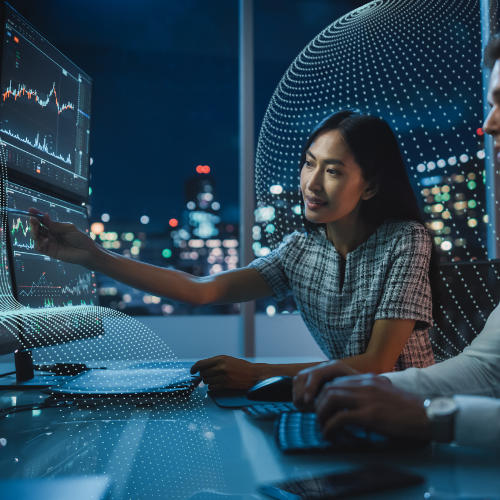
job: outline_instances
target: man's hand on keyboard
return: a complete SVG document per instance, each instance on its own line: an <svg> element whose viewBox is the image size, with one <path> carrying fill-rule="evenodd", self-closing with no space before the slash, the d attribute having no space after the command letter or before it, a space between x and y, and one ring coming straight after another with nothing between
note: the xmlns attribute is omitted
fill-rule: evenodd
<svg viewBox="0 0 500 500"><path fill-rule="evenodd" d="M392 437L409 438L425 440L431 440L431 426L423 406L423 400L412 394L394 388L386 378L367 374L359 377L350 377L325 384L316 400L315 407L323 436L328 439L333 437L336 430L345 425L357 425Z"/></svg>
<svg viewBox="0 0 500 500"><path fill-rule="evenodd" d="M342 377L354 375L359 375L358 371L346 365L340 361L334 360L301 371L294 377L293 384L293 403L302 411L314 411L314 402L315 398L325 383L333 380L338 377Z"/></svg>

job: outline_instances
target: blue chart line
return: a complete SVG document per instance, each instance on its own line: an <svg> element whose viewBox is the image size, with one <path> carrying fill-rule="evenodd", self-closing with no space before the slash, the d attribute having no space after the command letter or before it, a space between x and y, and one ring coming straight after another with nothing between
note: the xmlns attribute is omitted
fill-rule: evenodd
<svg viewBox="0 0 500 500"><path fill-rule="evenodd" d="M18 140L30 146L46 153L55 158L60 160L65 163L71 165L72 163L70 154L65 158L61 155L50 152L46 140L46 136L44 136L43 143L40 142L39 136L39 132L37 132L37 137L33 142L28 138L21 138L19 134L14 134L12 131L4 129L0 129L0 132L4 133L9 136Z"/></svg>
<svg viewBox="0 0 500 500"><path fill-rule="evenodd" d="M22 249L30 250L34 250L35 246L34 242L31 240L30 239L30 243L19 243L17 240L17 238L15 238L13 244L14 247Z"/></svg>
<svg viewBox="0 0 500 500"><path fill-rule="evenodd" d="M61 293L64 294L68 293L73 294L79 295L83 293L88 293L90 289L91 283L91 273L82 275L84 276L79 275L75 286L65 286L61 288Z"/></svg>

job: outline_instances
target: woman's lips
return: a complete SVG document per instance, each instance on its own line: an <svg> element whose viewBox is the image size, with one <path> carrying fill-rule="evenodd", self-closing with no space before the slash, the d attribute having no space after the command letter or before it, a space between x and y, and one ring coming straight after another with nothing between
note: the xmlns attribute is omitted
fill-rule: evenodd
<svg viewBox="0 0 500 500"><path fill-rule="evenodd" d="M311 210L317 210L327 204L323 201L318 199L311 198L307 198L306 203L307 208Z"/></svg>

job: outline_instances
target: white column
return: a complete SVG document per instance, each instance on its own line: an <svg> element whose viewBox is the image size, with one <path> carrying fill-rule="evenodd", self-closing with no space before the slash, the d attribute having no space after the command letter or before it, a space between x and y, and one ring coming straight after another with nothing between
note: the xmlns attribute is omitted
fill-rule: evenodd
<svg viewBox="0 0 500 500"><path fill-rule="evenodd" d="M240 126L240 188L240 226L239 255L241 268L247 265L253 260L252 237L252 229L254 222L255 191L254 186L254 111L253 40L253 0L239 0L239 72ZM241 303L240 324L240 355L250 357L255 356L255 301Z"/></svg>

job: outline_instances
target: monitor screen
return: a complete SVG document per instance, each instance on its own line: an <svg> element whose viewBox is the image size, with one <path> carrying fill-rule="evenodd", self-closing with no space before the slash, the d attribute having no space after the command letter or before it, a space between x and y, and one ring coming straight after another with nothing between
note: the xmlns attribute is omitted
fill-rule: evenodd
<svg viewBox="0 0 500 500"><path fill-rule="evenodd" d="M92 79L53 46L23 18L7 4L5 4L1 26L0 111L0 139L5 151L9 176L33 187L66 199L82 202L87 201L89 189L89 168L90 160L89 149Z"/></svg>
<svg viewBox="0 0 500 500"><path fill-rule="evenodd" d="M30 232L28 216L8 213L8 246L11 256L11 273L14 295L20 304L34 310L35 315L23 314L20 325L21 336L24 347L41 347L69 342L70 341L99 336L104 334L102 320L92 307L74 314L60 308L65 306L98 305L97 287L94 273L76 264L68 264L41 254L36 251ZM34 206L44 212L48 212L53 221L74 223L81 231L90 232L86 208L63 201L8 181L6 185L8 208L25 211Z"/></svg>
<svg viewBox="0 0 500 500"><path fill-rule="evenodd" d="M41 254L34 249L34 242L31 237L28 216L8 214L8 235L10 240L9 247L12 253L12 276L16 298L22 305L32 308L47 308L77 305L96 305L97 289L95 277L93 272L75 264L68 264ZM9 208L26 211L31 207L35 207L44 212L48 212L53 221L72 222L82 231L89 232L89 226L86 208L81 206L74 205L40 193L28 188L7 182L7 200Z"/></svg>

